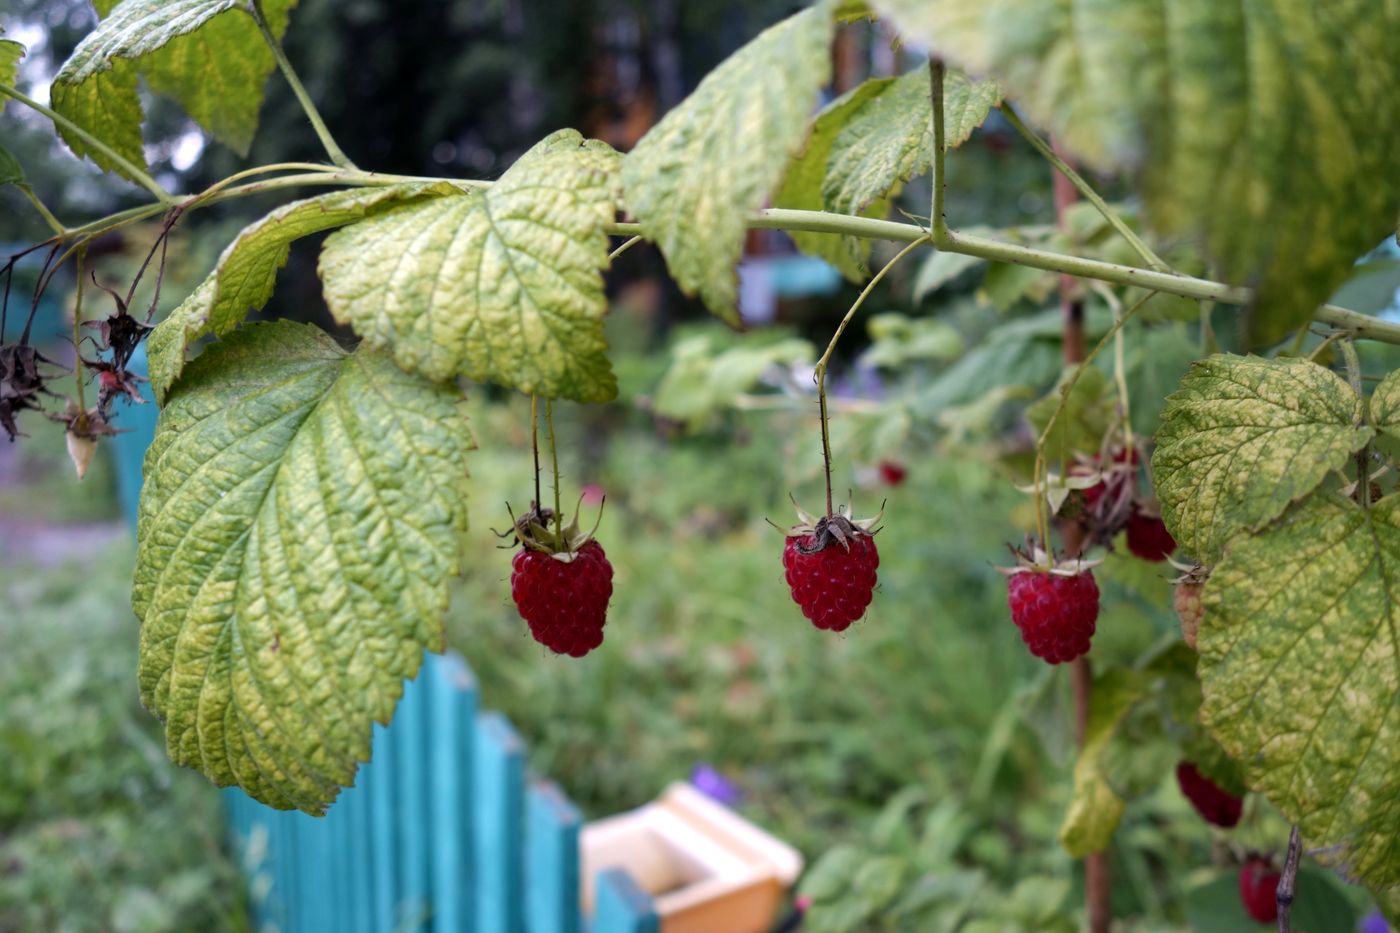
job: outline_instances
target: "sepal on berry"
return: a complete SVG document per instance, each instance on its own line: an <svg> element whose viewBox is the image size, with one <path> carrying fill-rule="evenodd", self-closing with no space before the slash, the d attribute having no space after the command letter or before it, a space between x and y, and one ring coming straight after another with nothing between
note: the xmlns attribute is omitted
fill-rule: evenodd
<svg viewBox="0 0 1400 933"><path fill-rule="evenodd" d="M513 519L511 529L505 532L495 532L501 538L514 537L512 544L518 544L529 550L545 553L564 563L571 562L582 548L594 537L602 516L602 505L601 501L598 518L588 531L583 531L579 524L579 508L566 526L557 520L553 510L531 501L531 509L517 519L507 503L507 509Z"/></svg>
<svg viewBox="0 0 1400 933"><path fill-rule="evenodd" d="M883 515L884 503L878 513L872 517L860 519L853 518L853 507L849 504L838 506L836 514L817 517L806 511L792 499L799 520L798 524L791 526L785 535L790 538L805 539L811 536L811 543L800 539L796 546L801 553L812 554L822 551L834 542L840 544L848 552L855 537L862 535L873 537L879 530L878 525Z"/></svg>

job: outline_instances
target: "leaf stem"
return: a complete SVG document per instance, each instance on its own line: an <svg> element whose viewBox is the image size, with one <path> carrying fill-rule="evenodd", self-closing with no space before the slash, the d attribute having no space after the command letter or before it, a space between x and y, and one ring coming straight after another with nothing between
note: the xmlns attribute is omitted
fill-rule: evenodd
<svg viewBox="0 0 1400 933"><path fill-rule="evenodd" d="M822 445L825 471L827 517L833 516L833 499L831 481L831 458L829 438L827 401L825 387L827 368L838 341L859 309L874 289L894 266L917 247L928 241L926 237L908 244L886 263L863 288L839 324L825 351L814 367L814 376L817 382L820 413Z"/></svg>
<svg viewBox="0 0 1400 933"><path fill-rule="evenodd" d="M355 165L345 154L334 139L286 55L279 40L273 35L263 12L261 0L251 0L246 9L256 23L278 66L291 88L332 162L344 169L355 170Z"/></svg>
<svg viewBox="0 0 1400 933"><path fill-rule="evenodd" d="M30 185L21 182L18 187L42 217L48 226L59 236L66 234L67 230L61 222L54 216L33 191Z"/></svg>
<svg viewBox="0 0 1400 933"><path fill-rule="evenodd" d="M1149 267L1160 272L1171 272L1170 268L1127 224L1103 199L1085 179L1047 143L1024 123L1011 105L1005 103L1000 107L1003 117L1044 158L1071 183L1081 196L1092 205L1123 239L1127 242Z"/></svg>
<svg viewBox="0 0 1400 933"><path fill-rule="evenodd" d="M77 124L47 107L30 98L11 86L0 83L0 95L7 96L45 116L74 135L80 138L89 146L106 156L126 174L128 178L146 189L166 206L173 202L175 198L153 179L150 175Z"/></svg>
<svg viewBox="0 0 1400 933"><path fill-rule="evenodd" d="M534 471L534 499L533 506L537 511L540 506L541 501L540 476L540 467L538 437L538 397L532 393L530 397L531 411L531 441Z"/></svg>
<svg viewBox="0 0 1400 933"><path fill-rule="evenodd" d="M1275 895L1278 908L1278 933L1291 933L1291 911L1294 900L1297 873L1301 855L1301 840L1299 827L1295 824L1291 830L1285 863Z"/></svg>
<svg viewBox="0 0 1400 933"><path fill-rule="evenodd" d="M645 239L640 235L633 235L610 253L608 257L608 262L611 263L628 250Z"/></svg>

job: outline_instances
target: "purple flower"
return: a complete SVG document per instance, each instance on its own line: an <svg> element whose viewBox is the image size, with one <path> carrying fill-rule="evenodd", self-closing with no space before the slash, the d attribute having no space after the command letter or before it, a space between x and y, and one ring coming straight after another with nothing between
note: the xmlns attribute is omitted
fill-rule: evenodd
<svg viewBox="0 0 1400 933"><path fill-rule="evenodd" d="M1362 920L1359 929L1361 933L1390 933L1390 926L1379 911L1374 911Z"/></svg>
<svg viewBox="0 0 1400 933"><path fill-rule="evenodd" d="M704 794L719 803L732 807L740 803L743 797L742 792L737 785L708 763L703 762L696 765L692 771L690 779L691 784Z"/></svg>

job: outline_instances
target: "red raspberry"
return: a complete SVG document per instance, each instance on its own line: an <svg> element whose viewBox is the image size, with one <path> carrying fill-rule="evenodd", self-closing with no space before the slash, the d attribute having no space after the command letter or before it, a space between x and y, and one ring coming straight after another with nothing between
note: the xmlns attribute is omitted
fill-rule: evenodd
<svg viewBox="0 0 1400 933"><path fill-rule="evenodd" d="M884 461L879 466L880 475L884 483L895 488L902 485L907 476L907 468L898 462L890 461Z"/></svg>
<svg viewBox="0 0 1400 933"><path fill-rule="evenodd" d="M530 549L519 550L514 559L511 581L513 599L536 641L557 653L581 657L602 643L608 603L612 593L613 570L602 547L594 540L588 540L565 561L566 552L557 555Z"/></svg>
<svg viewBox="0 0 1400 933"><path fill-rule="evenodd" d="M1054 573L1030 566L1010 573L1008 586L1009 604L1013 620L1020 630L1022 638L1033 654L1053 664L1074 660L1089 650L1099 611L1099 591L1091 570L1086 569L1076 574Z"/></svg>
<svg viewBox="0 0 1400 933"><path fill-rule="evenodd" d="M829 534L824 546L819 547L820 533L786 537L783 557L785 575L793 597L807 618L819 629L842 631L862 617L871 601L877 580L878 552L873 536L852 528L844 544Z"/></svg>
<svg viewBox="0 0 1400 933"><path fill-rule="evenodd" d="M1260 923L1272 923L1278 919L1277 889L1281 876L1269 860L1258 856L1251 856L1240 869L1239 888L1242 903L1247 914Z"/></svg>
<svg viewBox="0 0 1400 933"><path fill-rule="evenodd" d="M1229 793L1200 773L1196 766L1188 761L1181 761L1176 768L1177 781L1183 794L1192 804L1201 817L1211 824L1224 828L1234 828L1238 823L1242 815L1243 800Z"/></svg>
<svg viewBox="0 0 1400 933"><path fill-rule="evenodd" d="M1103 479L1082 491L1087 506L1093 506L1111 489L1116 497L1125 486L1132 483L1136 477L1136 467L1141 459L1138 446L1133 448L1130 456L1124 448L1117 447L1111 457L1111 465L1103 471ZM1096 455L1086 464L1072 467L1070 471L1071 475L1087 475L1097 472L1101 457Z"/></svg>
<svg viewBox="0 0 1400 933"><path fill-rule="evenodd" d="M1137 557L1146 561L1159 562L1165 561L1176 549L1177 544L1160 517L1135 509L1129 519L1126 528L1126 538L1128 550Z"/></svg>

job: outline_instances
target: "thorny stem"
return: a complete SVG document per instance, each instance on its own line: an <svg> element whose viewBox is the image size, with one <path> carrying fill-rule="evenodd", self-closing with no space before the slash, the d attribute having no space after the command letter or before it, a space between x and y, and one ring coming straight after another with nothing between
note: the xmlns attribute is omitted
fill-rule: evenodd
<svg viewBox="0 0 1400 933"><path fill-rule="evenodd" d="M908 244L884 265L863 288L839 324L825 351L814 368L814 377L817 383L819 400L822 442L825 473L827 516L833 516L833 499L831 481L831 461L825 381L829 361L841 336L857 312L874 289L894 266L927 239L921 239Z"/></svg>
<svg viewBox="0 0 1400 933"><path fill-rule="evenodd" d="M949 234L945 210L946 173L945 168L945 144L944 86L946 67L941 60L929 57L933 143L932 164L932 194L930 224L932 240L937 249L942 249Z"/></svg>
<svg viewBox="0 0 1400 933"><path fill-rule="evenodd" d="M6 84L0 84L0 95L5 95L48 117L55 123L81 139L87 145L107 157L131 179L146 189L165 205L174 201L174 197L143 170L75 123Z"/></svg>
<svg viewBox="0 0 1400 933"><path fill-rule="evenodd" d="M1285 863L1275 895L1278 908L1278 933L1291 933L1291 910L1295 894L1297 873L1301 855L1301 839L1299 826L1294 825L1291 830Z"/></svg>
<svg viewBox="0 0 1400 933"><path fill-rule="evenodd" d="M1073 167L1023 122L1012 106L1004 103L1000 108L1004 119L1031 144L1033 148L1070 182L1081 196L1085 198L1151 268L1160 272L1171 272L1170 268L1127 224L1103 199Z"/></svg>
<svg viewBox="0 0 1400 933"><path fill-rule="evenodd" d="M79 412L85 415L87 408L85 401L85 370L79 358L80 354L79 348L81 337L80 329L83 321L84 270L86 249L79 252L76 258L76 289L73 319L74 372L76 393Z"/></svg>
<svg viewBox="0 0 1400 933"><path fill-rule="evenodd" d="M355 165L344 153L334 139L287 57L278 39L272 34L263 12L261 0L251 0L246 9L253 18L276 61L332 162L345 169L354 170Z"/></svg>
<svg viewBox="0 0 1400 933"><path fill-rule="evenodd" d="M552 418L552 398L546 398L546 422L552 463L554 483L554 504L556 535L562 538L562 517L560 497L560 474L555 433Z"/></svg>
<svg viewBox="0 0 1400 933"><path fill-rule="evenodd" d="M534 469L534 505L537 510L541 503L540 474L539 448L538 441L538 397L532 393L530 398L531 404L531 441Z"/></svg>

